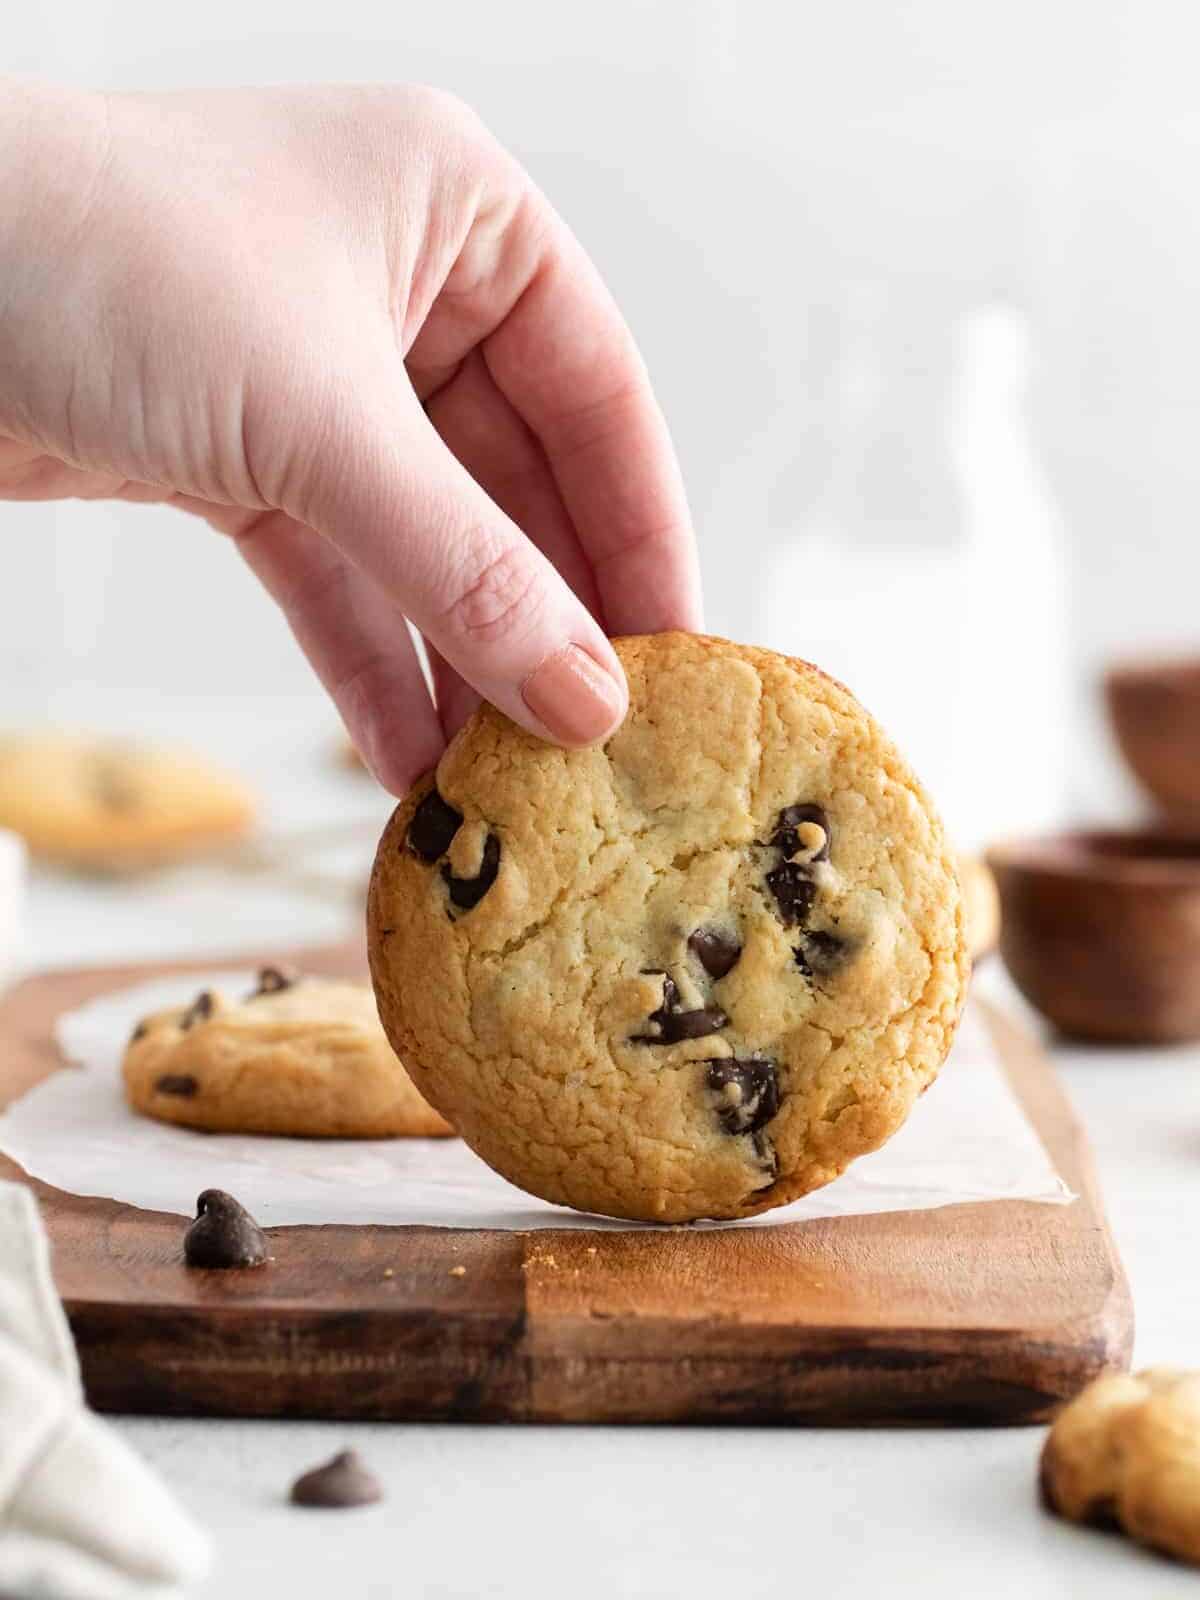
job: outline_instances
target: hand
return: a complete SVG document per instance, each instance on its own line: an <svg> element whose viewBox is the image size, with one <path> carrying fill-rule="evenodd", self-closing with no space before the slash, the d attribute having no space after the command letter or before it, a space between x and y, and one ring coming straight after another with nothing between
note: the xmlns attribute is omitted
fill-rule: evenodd
<svg viewBox="0 0 1200 1600"><path fill-rule="evenodd" d="M426 89L314 89L99 96L0 81L0 498L108 497L179 504L230 536L279 604L373 770L398 794L432 763L480 693L529 729L568 746L605 737L625 713L625 679L605 634L699 625L699 587L688 513L670 440L630 334L582 249L524 173L460 103ZM428 641L436 698L429 695L405 617Z"/></svg>

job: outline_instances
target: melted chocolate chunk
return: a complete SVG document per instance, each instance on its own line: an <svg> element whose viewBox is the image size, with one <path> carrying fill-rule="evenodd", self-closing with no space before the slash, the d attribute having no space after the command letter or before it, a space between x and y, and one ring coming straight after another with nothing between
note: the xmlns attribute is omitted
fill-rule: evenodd
<svg viewBox="0 0 1200 1600"><path fill-rule="evenodd" d="M265 995L282 992L294 986L299 980L299 974L272 966L264 966L259 971L256 987L247 998L252 999Z"/></svg>
<svg viewBox="0 0 1200 1600"><path fill-rule="evenodd" d="M132 1044L137 1042L147 1035L149 1031L149 1025L148 1021L144 1020L138 1023L133 1030L130 1036L129 1043Z"/></svg>
<svg viewBox="0 0 1200 1600"><path fill-rule="evenodd" d="M719 1096L718 1113L723 1130L732 1135L755 1133L773 1118L779 1110L779 1092L775 1065L770 1061L755 1059L722 1059L708 1062L707 1087Z"/></svg>
<svg viewBox="0 0 1200 1600"><path fill-rule="evenodd" d="M128 771L119 761L106 757L97 757L92 767L91 782L93 792L98 802L104 809L115 812L126 812L136 809L140 803L141 795L135 783L131 781Z"/></svg>
<svg viewBox="0 0 1200 1600"><path fill-rule="evenodd" d="M184 1257L189 1266L207 1268L235 1268L259 1266L266 1262L268 1253L266 1237L249 1213L229 1193L211 1188L201 1193L197 1201L197 1215L184 1235Z"/></svg>
<svg viewBox="0 0 1200 1600"><path fill-rule="evenodd" d="M816 885L808 874L808 867L802 864L785 861L766 874L766 883L776 901L784 925L790 927L803 923L812 907L817 892Z"/></svg>
<svg viewBox="0 0 1200 1600"><path fill-rule="evenodd" d="M829 860L831 833L827 814L821 806L811 803L790 806L781 811L776 826L776 830L770 841L771 845L781 850L786 858L803 848L797 831L802 822L814 823L822 829L825 835L824 843L815 855L808 859L812 862Z"/></svg>
<svg viewBox="0 0 1200 1600"><path fill-rule="evenodd" d="M719 929L699 928L693 932L688 941L688 946L709 976L716 980L723 978L737 964L743 949L733 935Z"/></svg>
<svg viewBox="0 0 1200 1600"><path fill-rule="evenodd" d="M194 1076L187 1074L164 1074L156 1080L154 1088L157 1093L185 1098L194 1097L198 1088L198 1081Z"/></svg>
<svg viewBox="0 0 1200 1600"><path fill-rule="evenodd" d="M500 843L497 835L489 833L485 841L479 873L473 878L457 878L447 863L441 869L442 876L447 885L452 903L461 910L470 910L483 898L495 881L498 874L500 859Z"/></svg>
<svg viewBox="0 0 1200 1600"><path fill-rule="evenodd" d="M214 1007L214 997L210 991L202 991L180 1019L179 1027L185 1031L191 1028L196 1022L208 1019L212 1014Z"/></svg>
<svg viewBox="0 0 1200 1600"><path fill-rule="evenodd" d="M347 1508L378 1502L383 1498L383 1489L377 1478L367 1469L356 1451L343 1451L328 1462L303 1474L292 1486L289 1499L296 1505L327 1508Z"/></svg>
<svg viewBox="0 0 1200 1600"><path fill-rule="evenodd" d="M661 1006L649 1016L649 1021L658 1025L658 1033L634 1035L635 1041L651 1044L673 1044L682 1040L707 1036L728 1025L728 1017L719 1007L680 1010L678 987L668 973L663 972L663 997ZM659 975L657 969L650 969L643 975Z"/></svg>
<svg viewBox="0 0 1200 1600"><path fill-rule="evenodd" d="M410 849L426 862L431 864L444 855L463 821L462 815L445 801L435 787L419 803L410 822L407 834L407 842Z"/></svg>
<svg viewBox="0 0 1200 1600"><path fill-rule="evenodd" d="M814 930L805 933L794 951L795 963L805 977L826 976L836 971L850 953L850 945L838 936L826 931Z"/></svg>

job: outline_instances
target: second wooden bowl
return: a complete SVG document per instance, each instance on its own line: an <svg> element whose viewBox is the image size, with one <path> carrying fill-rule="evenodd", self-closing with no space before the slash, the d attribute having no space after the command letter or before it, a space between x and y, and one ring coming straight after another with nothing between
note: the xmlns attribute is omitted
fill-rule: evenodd
<svg viewBox="0 0 1200 1600"><path fill-rule="evenodd" d="M1200 659L1133 662L1109 671L1105 684L1110 719L1123 756L1146 791L1173 821L1200 824Z"/></svg>
<svg viewBox="0 0 1200 1600"><path fill-rule="evenodd" d="M1155 1043L1200 1038L1200 834L1163 829L1081 831L996 846L987 854L1002 898L1000 950L1008 970L1026 998L1065 1033L1100 1040Z"/></svg>

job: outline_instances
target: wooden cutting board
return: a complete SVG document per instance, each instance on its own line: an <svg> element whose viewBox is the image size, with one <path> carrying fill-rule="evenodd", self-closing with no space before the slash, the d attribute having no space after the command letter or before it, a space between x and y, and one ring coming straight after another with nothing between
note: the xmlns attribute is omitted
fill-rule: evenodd
<svg viewBox="0 0 1200 1600"><path fill-rule="evenodd" d="M1105 1222L1084 1138L1043 1055L1009 1020L987 1013L1016 1093L1079 1202L1065 1208L1013 1201L749 1229L489 1232L370 1226L291 1227L272 1230L273 1263L252 1272L195 1272L181 1264L181 1218L66 1194L33 1181L51 1237L55 1275L78 1346L88 1397L101 1410L180 1414L429 1420L1019 1423L1040 1420L1105 1367L1128 1364L1133 1316L1126 1281ZM54 973L28 980L0 1001L0 1104L59 1066L50 1033L56 1015L98 993L173 970L196 969L195 963ZM362 949L340 948L291 957L299 966L329 973L363 971ZM0 1156L0 1177L25 1177Z"/></svg>

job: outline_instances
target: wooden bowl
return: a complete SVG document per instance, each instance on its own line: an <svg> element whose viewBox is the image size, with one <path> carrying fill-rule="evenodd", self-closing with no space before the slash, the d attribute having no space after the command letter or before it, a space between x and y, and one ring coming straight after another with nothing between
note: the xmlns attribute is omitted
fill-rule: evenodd
<svg viewBox="0 0 1200 1600"><path fill-rule="evenodd" d="M1110 719L1123 756L1146 791L1172 821L1200 825L1200 658L1131 663L1113 668L1106 676L1105 687Z"/></svg>
<svg viewBox="0 0 1200 1600"><path fill-rule="evenodd" d="M986 856L997 880L1002 906L1000 948L1007 968L1025 997L1065 1033L1092 1039L1134 1042L1164 1042L1200 1038L1200 834L1164 828L1115 831L1081 831L996 846Z"/></svg>

